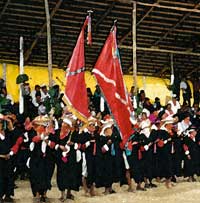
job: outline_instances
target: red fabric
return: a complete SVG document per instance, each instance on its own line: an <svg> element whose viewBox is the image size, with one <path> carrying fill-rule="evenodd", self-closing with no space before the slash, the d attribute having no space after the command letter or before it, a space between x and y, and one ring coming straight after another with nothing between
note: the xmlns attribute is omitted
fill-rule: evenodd
<svg viewBox="0 0 200 203"><path fill-rule="evenodd" d="M133 146L131 140L129 143L128 141L128 145L127 147L131 152L133 148Z"/></svg>
<svg viewBox="0 0 200 203"><path fill-rule="evenodd" d="M21 137L19 137L16 142L16 144L11 148L11 152L12 150L14 154L17 154L18 151L20 146L23 142L23 138Z"/></svg>
<svg viewBox="0 0 200 203"><path fill-rule="evenodd" d="M62 161L65 163L69 162L68 161L68 158L66 157L62 157Z"/></svg>
<svg viewBox="0 0 200 203"><path fill-rule="evenodd" d="M141 160L142 158L142 153L140 149L138 151L138 159Z"/></svg>
<svg viewBox="0 0 200 203"><path fill-rule="evenodd" d="M84 45L84 29L88 23L88 19L86 19L83 27L77 41L75 48L74 48L72 56L68 65L65 92L66 97L71 106L82 116L86 118L90 116L88 108L88 100L86 87L84 75L85 62Z"/></svg>
<svg viewBox="0 0 200 203"><path fill-rule="evenodd" d="M127 91L126 91L123 79L120 60L117 46L116 37L116 27L110 32L110 33L107 39L100 55L97 61L93 70L94 75L101 89L116 122L119 128L122 138L122 145L123 147L132 133L132 126L130 120L130 104ZM117 94L120 96L121 100L115 95Z"/></svg>
<svg viewBox="0 0 200 203"><path fill-rule="evenodd" d="M82 143L81 148L84 152L86 148L86 146L87 145L83 144Z"/></svg>
<svg viewBox="0 0 200 203"><path fill-rule="evenodd" d="M41 141L41 137L37 135L38 136L34 136L32 139L33 142L37 143Z"/></svg>
<svg viewBox="0 0 200 203"><path fill-rule="evenodd" d="M82 144L78 143L78 149L81 149L81 145Z"/></svg>
<svg viewBox="0 0 200 203"><path fill-rule="evenodd" d="M140 146L140 151L143 152L145 151L144 146Z"/></svg>
<svg viewBox="0 0 200 203"><path fill-rule="evenodd" d="M102 146L101 150L103 154L107 152L105 148L103 147Z"/></svg>
<svg viewBox="0 0 200 203"><path fill-rule="evenodd" d="M184 151L188 151L189 149L187 145L185 144L183 144L183 147Z"/></svg>
<svg viewBox="0 0 200 203"><path fill-rule="evenodd" d="M16 143L18 146L22 144L23 142L23 137L19 137L16 142Z"/></svg>
<svg viewBox="0 0 200 203"><path fill-rule="evenodd" d="M162 148L164 145L164 141L163 140L159 140L158 143L158 147Z"/></svg>
<svg viewBox="0 0 200 203"><path fill-rule="evenodd" d="M50 144L49 148L50 147L52 149L54 149L55 145L55 142L51 141Z"/></svg>
<svg viewBox="0 0 200 203"><path fill-rule="evenodd" d="M69 129L61 129L60 134L60 138L61 140L65 138L65 137L69 135L70 131Z"/></svg>
<svg viewBox="0 0 200 203"><path fill-rule="evenodd" d="M95 157L96 153L96 143L94 143L93 154Z"/></svg>

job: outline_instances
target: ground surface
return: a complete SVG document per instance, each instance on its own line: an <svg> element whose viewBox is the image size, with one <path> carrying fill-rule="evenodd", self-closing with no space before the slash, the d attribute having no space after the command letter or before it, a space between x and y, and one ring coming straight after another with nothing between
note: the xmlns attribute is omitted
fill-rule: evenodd
<svg viewBox="0 0 200 203"><path fill-rule="evenodd" d="M118 184L114 184L114 188L117 193L110 195L103 195L103 189L96 189L97 196L93 197L85 197L82 189L78 192L72 192L75 196L75 201L67 200L64 202L68 203L69 202L80 203L166 203L164 202L171 203L185 203L183 202L192 203L200 203L200 178L199 181L194 183L190 183L184 180L182 180L178 183L173 188L169 189L165 188L164 183L158 183L158 188L152 189L148 189L150 190L144 192L138 191L134 193L127 192L127 185L120 188ZM30 188L29 181L16 181L18 187L15 191L15 203L33 203L33 200ZM55 177L52 182L53 186L51 191L48 192L48 196L50 199L50 203L60 203L59 199L60 194L56 186Z"/></svg>

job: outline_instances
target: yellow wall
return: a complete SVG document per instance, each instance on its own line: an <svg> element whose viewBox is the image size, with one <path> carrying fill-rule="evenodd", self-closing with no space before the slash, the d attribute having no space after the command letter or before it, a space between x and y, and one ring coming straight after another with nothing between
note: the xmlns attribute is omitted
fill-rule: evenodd
<svg viewBox="0 0 200 203"><path fill-rule="evenodd" d="M153 101L155 97L159 97L161 100L162 104L165 104L166 98L168 96L170 96L170 93L166 87L162 79L153 77L143 76L138 76L137 81L138 79L138 85L139 89L144 89L146 93L146 96L150 98ZM46 67L35 67L27 66L24 68L24 72L30 77L29 81L31 88L32 89L33 89L35 84L39 84L40 85L44 83L48 85L48 71ZM7 84L8 93L12 95L15 101L18 101L18 85L16 85L16 78L19 73L19 68L17 65L7 64L7 77L6 86ZM56 84L58 84L62 86L58 80L55 78L58 77L65 83L65 71L61 69L53 68L53 80L54 80ZM87 85L89 87L94 91L96 83L94 78L91 74L90 72L86 72L85 76ZM125 75L124 77L126 85L128 89L129 92L131 90L130 89L133 84L133 77L130 75ZM2 64L0 64L0 77L2 77ZM64 87L61 88L64 89Z"/></svg>

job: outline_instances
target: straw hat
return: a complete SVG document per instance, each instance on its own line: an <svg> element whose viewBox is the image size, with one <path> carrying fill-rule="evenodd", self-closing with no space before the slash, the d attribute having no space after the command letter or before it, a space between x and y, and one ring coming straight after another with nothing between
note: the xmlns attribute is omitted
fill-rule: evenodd
<svg viewBox="0 0 200 203"><path fill-rule="evenodd" d="M32 124L40 125L44 126L48 126L49 122L51 121L50 117L49 117L46 115L39 115L41 116L37 116L32 122Z"/></svg>

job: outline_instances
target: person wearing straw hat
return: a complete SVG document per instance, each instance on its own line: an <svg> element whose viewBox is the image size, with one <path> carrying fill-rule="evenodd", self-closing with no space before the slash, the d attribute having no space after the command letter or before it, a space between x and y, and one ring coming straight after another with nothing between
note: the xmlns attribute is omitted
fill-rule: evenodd
<svg viewBox="0 0 200 203"><path fill-rule="evenodd" d="M76 122L73 118L73 116L67 115L65 115L64 117L63 115L61 129L56 132L57 139L55 147L56 153L57 175L57 181L58 189L60 190L61 194L60 201L63 202L65 201L65 197L68 199L74 200L74 195L72 195L71 190L78 191L79 189L80 183L78 171L77 157L76 150L80 147L77 143L76 141L78 133L75 126ZM67 194L65 194L65 190L67 190Z"/></svg>
<svg viewBox="0 0 200 203"><path fill-rule="evenodd" d="M46 192L51 189L51 183L49 178L49 174L48 169L49 171L49 165L47 157L47 155L49 152L50 148L53 148L54 146L49 140L49 133L47 130L47 126L48 126L50 122L50 118L47 116L38 116L32 121L32 125L33 129L28 133L30 133L31 141L29 148L30 148L30 157L27 161L27 167L30 168L30 180L32 192L35 197L35 201L38 202L45 202L46 200Z"/></svg>

